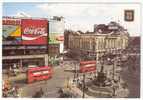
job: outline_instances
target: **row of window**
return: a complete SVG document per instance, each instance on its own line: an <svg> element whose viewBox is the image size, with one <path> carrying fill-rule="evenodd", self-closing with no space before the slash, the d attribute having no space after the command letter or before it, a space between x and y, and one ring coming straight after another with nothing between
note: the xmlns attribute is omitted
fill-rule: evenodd
<svg viewBox="0 0 143 100"><path fill-rule="evenodd" d="M125 49L128 44L128 40L126 38L122 38L118 37L112 38L96 37L97 38L91 37L87 37L73 36L74 37L70 37L69 40L69 48L74 49L75 49L92 50L90 51L100 50L98 51L109 49Z"/></svg>

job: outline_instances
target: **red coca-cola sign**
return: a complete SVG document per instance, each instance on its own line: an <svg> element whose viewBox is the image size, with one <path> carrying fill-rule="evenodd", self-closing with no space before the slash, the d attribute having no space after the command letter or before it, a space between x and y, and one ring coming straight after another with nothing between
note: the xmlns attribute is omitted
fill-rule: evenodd
<svg viewBox="0 0 143 100"><path fill-rule="evenodd" d="M21 23L22 27L22 43L25 45L43 45L47 44L48 40L47 41L48 35L47 37L48 32L47 34L48 25L48 21L43 19L22 19Z"/></svg>

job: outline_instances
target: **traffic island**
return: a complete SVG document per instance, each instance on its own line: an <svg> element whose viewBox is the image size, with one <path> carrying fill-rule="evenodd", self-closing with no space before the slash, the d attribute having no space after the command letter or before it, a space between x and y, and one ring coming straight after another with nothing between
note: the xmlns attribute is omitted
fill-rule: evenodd
<svg viewBox="0 0 143 100"><path fill-rule="evenodd" d="M82 82L79 82L77 85L77 83L72 81L72 78L69 83L70 83L70 88L66 89L66 91L68 91L74 95L76 95L76 97L82 98L84 93L84 98L124 98L128 97L129 92L127 88L123 85L124 82L121 78L121 82L111 81L112 82L110 86L98 86L93 83L93 81L88 82L84 83L86 84L85 89L83 94L83 86Z"/></svg>

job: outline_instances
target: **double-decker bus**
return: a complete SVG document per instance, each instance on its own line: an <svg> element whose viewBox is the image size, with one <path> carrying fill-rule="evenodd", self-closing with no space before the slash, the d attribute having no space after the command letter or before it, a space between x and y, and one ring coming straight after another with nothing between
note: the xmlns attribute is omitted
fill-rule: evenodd
<svg viewBox="0 0 143 100"><path fill-rule="evenodd" d="M80 62L80 66L79 70L81 73L88 72L94 72L96 69L96 61L94 60L90 61L82 61Z"/></svg>
<svg viewBox="0 0 143 100"><path fill-rule="evenodd" d="M27 82L30 83L31 83L35 81L46 80L51 78L52 76L52 72L53 74L52 68L48 66L42 66L38 67L28 68L27 75Z"/></svg>

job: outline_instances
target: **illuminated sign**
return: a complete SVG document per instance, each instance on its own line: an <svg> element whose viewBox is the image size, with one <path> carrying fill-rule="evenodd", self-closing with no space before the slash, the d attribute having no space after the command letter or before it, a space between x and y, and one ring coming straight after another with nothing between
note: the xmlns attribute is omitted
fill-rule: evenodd
<svg viewBox="0 0 143 100"><path fill-rule="evenodd" d="M48 25L48 21L47 20L37 19L22 19L21 23L22 25L22 43L25 45L42 45L47 44L48 41L47 40L48 37L47 36L48 32L47 34Z"/></svg>
<svg viewBox="0 0 143 100"><path fill-rule="evenodd" d="M21 20L16 18L3 18L2 23L3 21L3 25L20 25L21 24Z"/></svg>
<svg viewBox="0 0 143 100"><path fill-rule="evenodd" d="M21 19L12 18L8 17L10 18L3 18L2 21L3 22L2 25L2 29L3 43L5 45L21 44Z"/></svg>
<svg viewBox="0 0 143 100"><path fill-rule="evenodd" d="M63 43L64 39L64 33L65 25L63 20L51 20L49 24L49 44L58 44Z"/></svg>

